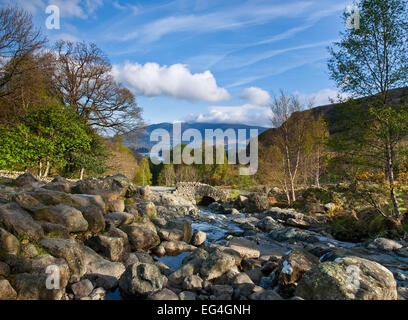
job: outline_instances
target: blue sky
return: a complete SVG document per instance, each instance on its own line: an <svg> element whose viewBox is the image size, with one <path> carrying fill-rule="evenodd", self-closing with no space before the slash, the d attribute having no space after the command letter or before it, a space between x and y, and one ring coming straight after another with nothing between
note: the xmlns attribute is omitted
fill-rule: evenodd
<svg viewBox="0 0 408 320"><path fill-rule="evenodd" d="M51 41L61 39L94 42L107 53L111 61L115 77L135 93L138 103L143 109L146 123L171 122L178 120L241 123L270 126L268 104L271 97L282 89L289 93L297 93L304 101L313 97L315 105L326 104L338 94L334 85L329 79L326 63L328 57L327 46L338 39L339 33L346 27L341 18L342 12L352 0L230 0L226 1L196 0L134 1L124 0L0 0L2 4L17 2L32 13L38 26L42 28ZM45 8L52 3L60 8L61 18L61 30L46 30L45 25L46 15Z"/></svg>

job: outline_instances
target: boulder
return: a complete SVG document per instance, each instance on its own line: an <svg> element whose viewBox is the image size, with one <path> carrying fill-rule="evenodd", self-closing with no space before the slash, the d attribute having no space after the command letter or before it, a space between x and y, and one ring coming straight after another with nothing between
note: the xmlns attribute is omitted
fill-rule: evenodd
<svg viewBox="0 0 408 320"><path fill-rule="evenodd" d="M183 239L180 239L186 243L190 243L192 238L193 233L192 228L191 222L183 219L179 220L171 220L167 222L166 228L169 229L177 229L182 231L183 233Z"/></svg>
<svg viewBox="0 0 408 320"><path fill-rule="evenodd" d="M76 299L78 299L89 296L92 292L94 288L92 283L90 280L86 279L85 279L71 285L71 290L74 295Z"/></svg>
<svg viewBox="0 0 408 320"><path fill-rule="evenodd" d="M137 188L130 179L123 175L119 174L118 175L110 176L104 178L94 179L96 178L91 178L77 182L75 186L72 188L72 192L79 194L88 194L93 192L104 191L111 191L118 192L122 196L129 198L133 197L137 193Z"/></svg>
<svg viewBox="0 0 408 320"><path fill-rule="evenodd" d="M99 235L88 238L84 243L91 248L96 252L102 255L107 258L111 261L115 262L122 261L127 257L128 252L127 252L125 240L123 238L115 237L109 237L102 235Z"/></svg>
<svg viewBox="0 0 408 320"><path fill-rule="evenodd" d="M131 224L134 220L135 219L134 215L128 213L122 212L112 212L110 213L109 213L104 216L106 223L110 226L114 227L118 227L122 225L126 225Z"/></svg>
<svg viewBox="0 0 408 320"><path fill-rule="evenodd" d="M281 296L279 294L272 290L264 290L266 291L256 292L254 293L249 296L249 299L252 300L263 300L261 301L268 300L283 300Z"/></svg>
<svg viewBox="0 0 408 320"><path fill-rule="evenodd" d="M39 182L39 180L35 178L32 174L28 173L26 173L21 175L15 179L14 184L19 187L23 187L34 183Z"/></svg>
<svg viewBox="0 0 408 320"><path fill-rule="evenodd" d="M240 209L246 208L245 207L248 200L248 197L241 195L239 195L234 201L234 206Z"/></svg>
<svg viewBox="0 0 408 320"><path fill-rule="evenodd" d="M182 241L164 241L158 246L163 248L164 249L159 248L156 250L160 253L165 252L165 255L172 256L176 256L184 252L191 252L193 251L197 248Z"/></svg>
<svg viewBox="0 0 408 320"><path fill-rule="evenodd" d="M204 244L206 240L207 236L205 232L200 231L196 231L193 235L191 242L192 245L195 246L200 246Z"/></svg>
<svg viewBox="0 0 408 320"><path fill-rule="evenodd" d="M47 222L42 222L40 221L39 223L43 229L46 237L61 238L69 238L70 234L67 228L64 226L58 224L54 224Z"/></svg>
<svg viewBox="0 0 408 320"><path fill-rule="evenodd" d="M37 220L49 222L55 224L59 224L65 226L69 232L84 232L88 230L88 223L80 211L72 207L60 204L62 205L51 206L45 207L34 212L34 218Z"/></svg>
<svg viewBox="0 0 408 320"><path fill-rule="evenodd" d="M182 263L183 265L188 263L194 260L198 260L203 261L207 259L209 255L209 253L205 250L201 248L198 248L195 250L190 254L185 257L182 261Z"/></svg>
<svg viewBox="0 0 408 320"><path fill-rule="evenodd" d="M47 277L49 276L42 274L36 274L22 273L15 276L14 285L18 295L17 300L60 300L64 292L61 290L56 289L50 290L46 287Z"/></svg>
<svg viewBox="0 0 408 320"><path fill-rule="evenodd" d="M21 255L26 257L31 258L38 256L39 253L38 252L35 246L31 243L26 243L21 245Z"/></svg>
<svg viewBox="0 0 408 320"><path fill-rule="evenodd" d="M5 230L1 228L0 229L0 256L6 255L9 254L16 255L19 253L20 249L20 243L17 238L10 233Z"/></svg>
<svg viewBox="0 0 408 320"><path fill-rule="evenodd" d="M124 225L119 228L123 231L128 235L129 241L131 246L134 251L143 250L148 250L157 246L160 244L160 239L156 233L149 229L137 226L131 225Z"/></svg>
<svg viewBox="0 0 408 320"><path fill-rule="evenodd" d="M85 255L80 245L76 241L68 239L45 238L40 241L41 246L51 253L52 255L56 257L65 259L71 271L71 282L79 281L86 272Z"/></svg>
<svg viewBox="0 0 408 320"><path fill-rule="evenodd" d="M148 253L144 252L133 252L129 254L125 262L125 265L126 267L132 264L137 263L141 263L154 264L155 262L154 260Z"/></svg>
<svg viewBox="0 0 408 320"><path fill-rule="evenodd" d="M42 227L31 217L29 213L20 208L17 204L13 203L8 204L0 206L0 227L15 235L18 235L23 238L27 238L30 240L36 241L43 237L44 233Z"/></svg>
<svg viewBox="0 0 408 320"><path fill-rule="evenodd" d="M17 203L21 208L30 212L33 212L40 209L44 207L45 206L36 199L29 194L24 192L20 193L19 193L14 196L13 197L13 201Z"/></svg>
<svg viewBox="0 0 408 320"><path fill-rule="evenodd" d="M267 194L261 193L254 193L250 195L245 203L245 206L246 212L253 213L259 213L265 211L269 206Z"/></svg>
<svg viewBox="0 0 408 320"><path fill-rule="evenodd" d="M204 261L200 269L200 273L201 277L205 280L210 280L215 279L221 276L229 270L235 266L235 258L230 254L216 250L214 253L210 254L208 258Z"/></svg>
<svg viewBox="0 0 408 320"><path fill-rule="evenodd" d="M283 257L277 269L278 279L280 285L288 285L292 284L296 282L308 271L319 264L319 259L315 256L307 251L302 249L296 249L287 255Z"/></svg>
<svg viewBox="0 0 408 320"><path fill-rule="evenodd" d="M226 208L228 209L224 209L224 214L229 215L240 215L240 213L237 209L233 208Z"/></svg>
<svg viewBox="0 0 408 320"><path fill-rule="evenodd" d="M270 216L266 216L266 217L262 219L255 224L256 226L256 227L265 232L269 232L272 230L278 229L282 226L271 217Z"/></svg>
<svg viewBox="0 0 408 320"><path fill-rule="evenodd" d="M296 291L296 295L304 299L317 300L397 300L397 293L396 282L391 272L380 264L372 261L352 256L348 256L331 262L326 262L316 266L304 274L298 285Z"/></svg>
<svg viewBox="0 0 408 320"><path fill-rule="evenodd" d="M139 263L135 263L127 267L125 271L122 275L119 281L119 286L122 297L128 299L142 297L146 297L150 294L157 291L162 290L163 286L165 282L165 277L161 273L158 267L152 264Z"/></svg>
<svg viewBox="0 0 408 320"><path fill-rule="evenodd" d="M0 300L13 300L17 299L17 294L13 287L10 284L8 280L1 280L0 278Z"/></svg>
<svg viewBox="0 0 408 320"><path fill-rule="evenodd" d="M152 202L146 202L139 204L137 208L139 213L150 218L153 217L157 217L157 212L155 204Z"/></svg>
<svg viewBox="0 0 408 320"><path fill-rule="evenodd" d="M0 279L3 278L7 278L10 274L10 267L5 263L0 261Z"/></svg>
<svg viewBox="0 0 408 320"><path fill-rule="evenodd" d="M76 208L86 207L94 205L100 207L105 213L105 203L100 195L78 194L69 194L62 192L43 189L38 189L28 194L36 199L44 205L49 206L53 206L62 204Z"/></svg>
<svg viewBox="0 0 408 320"><path fill-rule="evenodd" d="M40 287L38 299L44 299L42 291L47 289L50 293L51 300L60 300L66 291L65 289L70 279L71 272L65 259L57 258L47 254L38 256L31 260L31 266L30 275L37 275L39 279L44 279L44 284ZM23 286L18 291L19 299L23 298L31 300L30 297L32 288ZM34 278L27 278L29 283L37 280ZM44 295L49 299L47 294Z"/></svg>
<svg viewBox="0 0 408 320"><path fill-rule="evenodd" d="M370 249L375 249L380 250L386 252L397 250L402 248L403 246L398 242L394 240L379 237L374 240L366 246Z"/></svg>
<svg viewBox="0 0 408 320"><path fill-rule="evenodd" d="M182 241L184 237L184 233L182 230L176 229L160 229L157 233L162 241Z"/></svg>
<svg viewBox="0 0 408 320"><path fill-rule="evenodd" d="M244 258L253 258L257 259L260 255L260 251L259 247L255 242L248 240L244 238L234 238L230 240L229 247L233 250L237 251L243 259Z"/></svg>
<svg viewBox="0 0 408 320"><path fill-rule="evenodd" d="M42 188L49 190L58 191L67 193L71 193L72 189L72 185L69 182L62 178L61 180L55 181L55 179L51 182L43 186Z"/></svg>
<svg viewBox="0 0 408 320"><path fill-rule="evenodd" d="M179 293L179 299L182 300L188 301L192 301L196 300L197 295L194 293L190 291L183 291Z"/></svg>
<svg viewBox="0 0 408 320"><path fill-rule="evenodd" d="M100 207L93 205L92 206L82 207L78 209L81 211L84 218L88 223L88 230L93 233L99 233L104 231L105 229L105 220L104 216L103 211Z"/></svg>
<svg viewBox="0 0 408 320"><path fill-rule="evenodd" d="M107 208L109 212L124 212L125 210L125 204L124 200L118 199L116 200L111 200L111 201L107 203Z"/></svg>
<svg viewBox="0 0 408 320"><path fill-rule="evenodd" d="M190 275L186 277L185 277L182 283L182 287L184 290L195 291L199 291L202 289L203 285L203 280L197 275Z"/></svg>
<svg viewBox="0 0 408 320"><path fill-rule="evenodd" d="M147 297L147 300L164 300L168 301L175 300L179 300L179 298L177 294L170 290L166 288L165 289L155 292L151 294Z"/></svg>
<svg viewBox="0 0 408 320"><path fill-rule="evenodd" d="M125 270L124 264L117 262L112 262L106 259L99 255L92 249L86 246L82 246L82 250L84 254L85 258L84 260L86 268L86 276L94 276L105 279L110 280L114 279L118 280L121 276Z"/></svg>
<svg viewBox="0 0 408 320"><path fill-rule="evenodd" d="M270 231L268 234L268 237L273 240L280 242L286 242L290 243L301 242L314 243L319 242L318 236L319 235L310 231L307 231L296 228L289 227L287 228L282 228Z"/></svg>

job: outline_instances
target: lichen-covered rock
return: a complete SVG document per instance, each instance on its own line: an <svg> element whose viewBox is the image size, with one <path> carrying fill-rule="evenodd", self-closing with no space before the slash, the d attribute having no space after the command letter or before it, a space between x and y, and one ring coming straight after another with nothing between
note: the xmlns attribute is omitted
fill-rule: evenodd
<svg viewBox="0 0 408 320"><path fill-rule="evenodd" d="M107 203L107 207L109 212L124 212L125 210L125 205L124 200L118 199L116 200L111 200L111 201Z"/></svg>
<svg viewBox="0 0 408 320"><path fill-rule="evenodd" d="M71 290L74 295L76 299L78 299L89 296L92 292L94 288L92 283L90 280L86 279L85 279L71 285Z"/></svg>
<svg viewBox="0 0 408 320"><path fill-rule="evenodd" d="M163 248L163 249L159 248L157 250L162 253L164 249L165 253L165 255L172 256L176 256L184 252L191 252L195 250L196 248L195 246L188 244L182 241L164 241L158 246Z"/></svg>
<svg viewBox="0 0 408 320"><path fill-rule="evenodd" d="M266 217L262 219L255 224L256 226L256 227L265 232L269 232L273 230L277 229L281 227L282 226L271 217L270 216L266 216Z"/></svg>
<svg viewBox="0 0 408 320"><path fill-rule="evenodd" d="M5 263L0 261L0 279L3 278L7 278L10 274L10 267Z"/></svg>
<svg viewBox="0 0 408 320"><path fill-rule="evenodd" d="M20 250L20 243L17 238L10 233L5 230L1 228L0 229L0 256L9 254L16 255Z"/></svg>
<svg viewBox="0 0 408 320"><path fill-rule="evenodd" d="M88 230L91 232L96 233L103 232L105 229L105 220L104 216L103 211L100 207L93 205L92 206L84 207L79 208L79 209L82 213L83 216L88 223Z"/></svg>
<svg viewBox="0 0 408 320"><path fill-rule="evenodd" d="M102 255L107 258L111 261L115 262L122 261L126 258L128 253L126 249L126 244L124 238L114 237L109 237L101 235L97 235L85 240L85 244L96 252Z"/></svg>
<svg viewBox="0 0 408 320"><path fill-rule="evenodd" d="M249 196L247 201L245 202L245 206L246 212L253 213L259 213L265 211L269 206L267 194L261 193L254 193Z"/></svg>
<svg viewBox="0 0 408 320"><path fill-rule="evenodd" d="M132 181L125 176L120 174L116 175L103 178L95 179L96 178L91 178L77 182L75 186L72 188L72 192L80 194L87 194L99 191L113 191L117 192L122 196L130 198L136 194L137 188Z"/></svg>
<svg viewBox="0 0 408 320"><path fill-rule="evenodd" d="M120 291L123 297L128 299L140 297L145 297L154 292L161 290L165 281L165 277L161 273L158 267L152 264L139 263L135 263L135 264L128 266L125 271L122 275L119 281L119 285Z"/></svg>
<svg viewBox="0 0 408 320"><path fill-rule="evenodd" d="M21 175L15 179L14 184L19 187L23 187L34 183L39 182L39 180L35 178L32 174L28 173L26 173Z"/></svg>
<svg viewBox="0 0 408 320"><path fill-rule="evenodd" d="M257 259L260 255L260 251L259 247L255 242L248 240L244 238L234 238L230 240L229 247L233 250L238 252L242 258L253 258Z"/></svg>
<svg viewBox="0 0 408 320"><path fill-rule="evenodd" d="M125 232L128 236L131 246L134 251L143 250L148 250L155 247L160 244L160 239L156 233L149 229L137 226L129 225L125 225L120 227L121 230Z"/></svg>
<svg viewBox="0 0 408 320"><path fill-rule="evenodd" d="M278 279L280 285L289 285L294 283L298 281L302 276L305 273L314 267L319 264L319 258L310 253L305 250L301 249L297 249L282 258L277 269Z"/></svg>
<svg viewBox="0 0 408 320"><path fill-rule="evenodd" d="M82 246L82 250L85 256L84 260L86 268L86 276L94 276L108 280L119 279L125 270L124 264L119 262L113 262L105 259L90 248L86 246Z"/></svg>
<svg viewBox="0 0 408 320"><path fill-rule="evenodd" d="M1 205L0 208L0 226L12 234L21 236L23 238L27 238L31 240L37 241L44 236L44 232L40 224L35 221L30 215L30 214L22 209L15 203L9 203L11 204Z"/></svg>
<svg viewBox="0 0 408 320"><path fill-rule="evenodd" d="M17 203L23 209L28 211L33 212L40 209L44 207L45 206L36 199L29 194L24 192L17 194L13 196L13 201Z"/></svg>
<svg viewBox="0 0 408 320"><path fill-rule="evenodd" d="M75 281L79 281L86 272L85 256L83 251L80 245L76 241L68 239L45 238L40 241L41 246L51 253L52 255L56 257L65 259L71 271L71 282Z"/></svg>
<svg viewBox="0 0 408 320"><path fill-rule="evenodd" d="M391 272L380 264L372 261L356 257L348 256L349 257L339 258L332 262L326 262L316 266L304 274L298 285L296 291L296 295L304 299L315 300L397 300L397 295L396 282Z"/></svg>
<svg viewBox="0 0 408 320"><path fill-rule="evenodd" d="M152 202L144 202L140 204L137 206L138 210L141 214L150 218L151 217L155 217L157 216L157 212L155 204Z"/></svg>
<svg viewBox="0 0 408 320"><path fill-rule="evenodd" d="M0 278L0 300L14 300L17 298L17 294L13 287L10 284L8 280L1 280Z"/></svg>
<svg viewBox="0 0 408 320"><path fill-rule="evenodd" d="M157 233L162 241L182 241L184 237L184 233L182 230L176 229L160 229Z"/></svg>
<svg viewBox="0 0 408 320"><path fill-rule="evenodd" d="M106 214L104 217L107 224L112 227L118 227L122 225L126 225L131 224L134 220L135 219L134 215L128 213L122 212L113 212Z"/></svg>
<svg viewBox="0 0 408 320"><path fill-rule="evenodd" d="M34 217L36 220L49 222L55 224L59 224L64 226L71 232L84 232L88 230L88 223L80 211L72 207L64 205L57 205L55 206L51 206L45 207L34 212Z"/></svg>
<svg viewBox="0 0 408 320"><path fill-rule="evenodd" d="M147 300L167 300L165 301L179 300L179 298L177 294L176 294L172 291L166 288L165 289L155 292L151 294L147 297Z"/></svg>
<svg viewBox="0 0 408 320"><path fill-rule="evenodd" d="M200 273L201 277L205 280L210 280L215 279L221 276L229 270L235 266L235 258L230 254L216 250L214 253L210 254L208 258L204 261L200 269Z"/></svg>
<svg viewBox="0 0 408 320"><path fill-rule="evenodd" d="M200 246L204 244L207 238L207 234L204 232L200 231L196 231L193 235L191 242L192 245L195 246Z"/></svg>
<svg viewBox="0 0 408 320"><path fill-rule="evenodd" d="M198 291L202 289L203 284L203 280L197 275L191 275L184 278L182 285L183 289L185 290L194 291Z"/></svg>

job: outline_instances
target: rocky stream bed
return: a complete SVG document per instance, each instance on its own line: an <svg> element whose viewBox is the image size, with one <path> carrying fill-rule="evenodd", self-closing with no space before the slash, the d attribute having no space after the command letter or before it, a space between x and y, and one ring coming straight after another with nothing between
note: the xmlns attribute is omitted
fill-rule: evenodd
<svg viewBox="0 0 408 320"><path fill-rule="evenodd" d="M132 299L173 300L238 300L325 299L404 300L408 298L408 245L406 241L377 238L358 243L341 242L332 237L325 214L309 216L291 209L263 208L259 207L259 195L240 196L232 201L224 192L210 186L192 183L180 184L175 190L169 189L156 190L136 186L123 175L73 182L58 178L46 183L26 174L14 179L0 177L0 299L7 300L109 300ZM46 282L50 275L48 266L56 266L60 275L59 288L49 289ZM197 198L210 206L197 206Z"/></svg>

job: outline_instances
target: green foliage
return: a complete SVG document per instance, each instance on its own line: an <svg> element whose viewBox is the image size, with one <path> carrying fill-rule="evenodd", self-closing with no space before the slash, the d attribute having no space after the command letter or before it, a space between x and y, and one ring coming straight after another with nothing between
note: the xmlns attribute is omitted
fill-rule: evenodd
<svg viewBox="0 0 408 320"><path fill-rule="evenodd" d="M149 158L145 157L141 160L141 161L137 170L134 178L134 182L138 185L142 186L151 185L152 183L152 174L150 170Z"/></svg>
<svg viewBox="0 0 408 320"><path fill-rule="evenodd" d="M15 126L7 127L0 127L0 138L2 146L0 153L0 166L5 169L13 170L24 169L31 166L35 166L41 162L49 161L52 166L61 168L67 164L66 154L73 152L84 152L90 149L91 140L88 136L86 130L86 125L73 110L68 107L57 105L45 105L29 110L21 123Z"/></svg>
<svg viewBox="0 0 408 320"><path fill-rule="evenodd" d="M158 184L162 186L172 186L175 184L176 180L176 176L173 164L168 164L164 165L158 177Z"/></svg>

